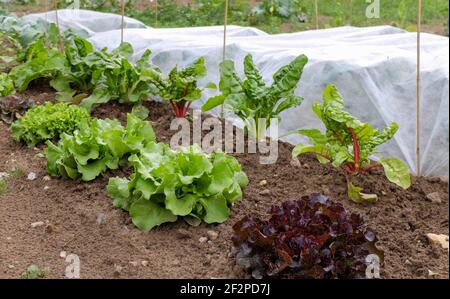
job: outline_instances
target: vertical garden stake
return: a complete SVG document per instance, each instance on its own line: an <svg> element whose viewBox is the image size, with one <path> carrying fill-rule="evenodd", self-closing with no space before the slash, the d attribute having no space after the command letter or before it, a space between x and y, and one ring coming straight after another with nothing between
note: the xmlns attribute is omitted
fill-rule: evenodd
<svg viewBox="0 0 450 299"><path fill-rule="evenodd" d="M124 22L125 6L125 1L127 0L122 0L121 5L121 44L123 43L124 39Z"/></svg>
<svg viewBox="0 0 450 299"><path fill-rule="evenodd" d="M61 52L65 51L64 50L64 44L61 36L61 32L60 28L58 12L58 0L54 0L55 16L55 21L57 29L58 43L58 47Z"/></svg>
<svg viewBox="0 0 450 299"><path fill-rule="evenodd" d="M417 176L421 177L421 160L420 153L421 155L420 145L421 139L420 141L421 125L421 108L420 85L420 79L421 81L420 72L420 66L421 58L420 60L421 48L421 40L420 36L421 32L421 21L422 5L422 1L418 0L418 4L417 27L417 77L416 88L417 86L416 93L416 149L417 171Z"/></svg>
<svg viewBox="0 0 450 299"><path fill-rule="evenodd" d="M319 29L318 11L318 0L314 0L315 10L315 22L316 30Z"/></svg>
<svg viewBox="0 0 450 299"><path fill-rule="evenodd" d="M226 58L226 49L227 35L227 31L228 13L228 0L225 0L224 19L224 26L223 43L223 47L222 60L223 62ZM224 105L222 103L221 109L221 113L220 115L223 119L224 115Z"/></svg>
<svg viewBox="0 0 450 299"><path fill-rule="evenodd" d="M158 11L158 0L155 0L155 27L158 27L158 16L159 18Z"/></svg>

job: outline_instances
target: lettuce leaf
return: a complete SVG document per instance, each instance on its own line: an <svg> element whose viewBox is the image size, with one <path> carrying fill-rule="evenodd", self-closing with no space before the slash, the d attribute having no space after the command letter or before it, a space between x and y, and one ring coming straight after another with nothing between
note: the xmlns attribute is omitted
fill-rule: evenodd
<svg viewBox="0 0 450 299"><path fill-rule="evenodd" d="M197 145L178 151L172 151L166 144L149 144L149 146L138 153L130 156L129 161L135 170L130 179L112 178L108 185L108 193L112 197L115 206L129 211L135 225L141 229L148 230L164 222L173 221L173 217L192 217L200 219L208 223L220 223L229 218L229 206L242 197L242 190L249 182L236 159L221 152L217 152L210 155L203 153ZM134 205L143 207L139 212Z"/></svg>

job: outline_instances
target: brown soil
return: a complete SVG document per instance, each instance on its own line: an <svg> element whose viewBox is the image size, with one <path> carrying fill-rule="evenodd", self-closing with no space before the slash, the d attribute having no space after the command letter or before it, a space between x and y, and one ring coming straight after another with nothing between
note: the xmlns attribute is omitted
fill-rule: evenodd
<svg viewBox="0 0 450 299"><path fill-rule="evenodd" d="M230 256L232 225L246 214L253 213L264 217L270 206L314 192L323 193L332 199L343 203L350 211L360 213L377 233L380 248L385 251L385 264L382 269L382 278L448 278L449 268L448 251L430 243L425 235L431 233L449 235L449 215L448 184L438 179L413 178L413 186L405 191L388 182L381 173L363 177L357 182L369 192L377 193L380 197L379 203L358 205L347 199L344 175L331 167L322 165L310 156L300 158L300 166L291 165L291 144L279 143L279 161L273 165L259 165L259 155L236 155L250 179L250 184L245 190L244 198L232 208L232 215L228 221L219 225L202 225L192 228L182 220L175 223L165 224L147 233L140 231L133 226L127 213L113 207L106 191L109 176L125 176L124 171L116 171L89 183L53 178L46 182L45 159L35 156L42 150L28 148L11 140L9 128L0 122L0 172L20 168L21 172L9 178L5 192L0 195L0 278L17 278L31 263L50 268L49 278L64 278L66 263L60 256L61 251L76 254L81 258L81 278L236 278L247 277L234 263ZM172 112L167 105L148 101L149 117L160 141L167 142L175 132L169 130ZM115 104L108 104L94 109L93 116L125 119L130 106ZM211 242L201 243L198 238L206 236L208 230L215 230L220 236ZM440 205L429 202L425 195L431 192L439 192L443 201ZM38 179L31 181L26 179L29 172L35 172ZM104 216L103 223L97 224L97 218L101 212ZM43 226L32 228L31 223L43 221ZM270 190L270 194L264 196L259 193L266 188ZM268 186L260 187L261 180L267 180ZM48 100L53 100L51 92L44 97ZM429 270L438 274L429 277Z"/></svg>

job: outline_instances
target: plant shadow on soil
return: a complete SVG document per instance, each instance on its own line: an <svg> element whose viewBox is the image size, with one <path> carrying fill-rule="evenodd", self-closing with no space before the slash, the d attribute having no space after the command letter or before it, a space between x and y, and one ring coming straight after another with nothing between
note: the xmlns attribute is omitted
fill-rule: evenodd
<svg viewBox="0 0 450 299"><path fill-rule="evenodd" d="M49 278L63 278L67 264L60 256L61 251L79 255L81 278L245 278L250 277L237 266L230 255L231 247L232 225L250 212L266 219L269 207L312 193L321 193L342 204L352 212L360 213L376 232L379 239L378 245L385 253L385 261L381 271L382 278L448 278L449 268L448 251L428 241L426 233L449 234L449 217L448 184L437 178L412 178L412 186L406 191L389 182L380 171L361 177L357 182L365 191L379 194L379 201L374 204L356 204L347 199L345 176L328 165L322 165L312 156L299 157L299 163L291 163L291 144L279 142L279 159L275 165L261 165L257 154L235 154L250 179L250 184L244 191L244 197L232 207L230 219L222 224L191 227L181 219L175 223L164 224L148 232L139 231L132 223L127 213L113 207L106 190L108 179L113 176L125 176L130 173L127 169L107 172L105 176L88 183L55 178L46 181L46 160L36 155L43 149L32 149L11 140L9 127L0 122L0 171L7 171L19 167L24 175L9 179L5 192L0 195L0 278L17 278L31 263L50 268ZM173 115L169 105L150 101L144 103L150 111L149 117L159 141L168 142L175 131L170 131L170 125ZM117 118L124 122L131 106L113 102L94 108L93 116L103 118ZM35 87L20 96L34 97L36 102L55 99L52 90ZM439 192L443 202L438 204L428 201L425 196L432 192ZM218 238L201 243L198 238L208 237L209 229L218 232ZM35 172L38 178L31 181L26 179L29 172ZM42 221L44 225L32 228L31 223ZM266 186L259 185L262 180L268 181ZM430 270L437 275L430 276ZM98 224L99 214L102 221Z"/></svg>

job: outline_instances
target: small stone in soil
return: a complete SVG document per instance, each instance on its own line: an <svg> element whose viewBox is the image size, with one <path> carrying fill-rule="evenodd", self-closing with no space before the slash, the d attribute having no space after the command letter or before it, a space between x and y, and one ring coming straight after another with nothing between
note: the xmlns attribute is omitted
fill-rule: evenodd
<svg viewBox="0 0 450 299"><path fill-rule="evenodd" d="M200 243L204 243L208 241L208 238L204 237L200 237L199 240Z"/></svg>
<svg viewBox="0 0 450 299"><path fill-rule="evenodd" d="M218 236L218 233L212 230L208 230L210 231L207 231L207 234L210 240L216 240Z"/></svg>
<svg viewBox="0 0 450 299"><path fill-rule="evenodd" d="M99 213L98 213L96 221L98 225L102 224L103 220L104 220L105 214L101 212Z"/></svg>
<svg viewBox="0 0 450 299"><path fill-rule="evenodd" d="M258 184L261 186L266 186L267 184L267 180L263 180Z"/></svg>
<svg viewBox="0 0 450 299"><path fill-rule="evenodd" d="M439 245L443 248L449 250L449 236L441 234L439 235L430 233L426 235L431 242L435 244Z"/></svg>
<svg viewBox="0 0 450 299"><path fill-rule="evenodd" d="M45 185L43 189L45 190L48 190L50 187L46 185L46 187Z"/></svg>
<svg viewBox="0 0 450 299"><path fill-rule="evenodd" d="M258 193L261 195L265 195L263 196L270 195L271 191L268 189L264 189L266 190L262 190L262 191Z"/></svg>
<svg viewBox="0 0 450 299"><path fill-rule="evenodd" d="M46 231L47 233L51 233L56 231L56 227L52 224L48 224L46 227Z"/></svg>
<svg viewBox="0 0 450 299"><path fill-rule="evenodd" d="M297 167L297 168L301 167L301 164L298 158L297 157L293 157L290 162L290 165L293 167Z"/></svg>
<svg viewBox="0 0 450 299"><path fill-rule="evenodd" d="M15 268L15 266L11 264L10 265L9 263L8 268L11 269Z"/></svg>
<svg viewBox="0 0 450 299"><path fill-rule="evenodd" d="M119 265L114 265L114 273L115 275L119 275L123 269L123 267Z"/></svg>
<svg viewBox="0 0 450 299"><path fill-rule="evenodd" d="M186 229L178 229L176 233L177 238L182 239L186 239L190 238L191 234L190 236L189 230L188 232Z"/></svg>
<svg viewBox="0 0 450 299"><path fill-rule="evenodd" d="M40 221L32 223L31 222L31 227L34 228L39 227L44 225L44 222Z"/></svg>
<svg viewBox="0 0 450 299"><path fill-rule="evenodd" d="M149 262L145 260L144 259L141 263L141 265L145 267L149 265L148 264Z"/></svg>
<svg viewBox="0 0 450 299"><path fill-rule="evenodd" d="M30 172L27 177L27 179L31 181L36 179L37 177L36 173L32 172Z"/></svg>
<svg viewBox="0 0 450 299"><path fill-rule="evenodd" d="M439 275L439 273L432 271L428 269L428 276L430 277Z"/></svg>
<svg viewBox="0 0 450 299"><path fill-rule="evenodd" d="M433 203L442 203L442 200L440 196L439 192L434 192L429 194L425 197Z"/></svg>
<svg viewBox="0 0 450 299"><path fill-rule="evenodd" d="M66 251L61 251L60 254L61 259L62 258L66 258L67 255Z"/></svg>
<svg viewBox="0 0 450 299"><path fill-rule="evenodd" d="M180 263L181 262L177 259L174 259L171 264L175 266L179 265Z"/></svg>
<svg viewBox="0 0 450 299"><path fill-rule="evenodd" d="M49 176L44 176L42 179L45 181L50 181L51 179L51 177Z"/></svg>

